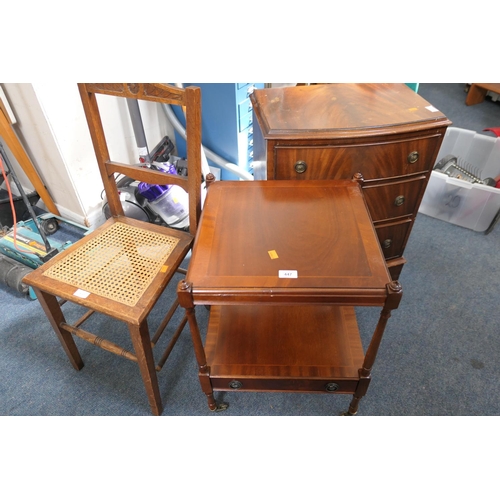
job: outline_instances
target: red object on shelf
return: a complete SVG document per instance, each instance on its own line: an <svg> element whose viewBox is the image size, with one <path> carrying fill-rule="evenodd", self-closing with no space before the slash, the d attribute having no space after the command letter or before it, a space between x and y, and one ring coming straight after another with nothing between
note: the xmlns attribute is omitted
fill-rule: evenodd
<svg viewBox="0 0 500 500"><path fill-rule="evenodd" d="M491 128L486 128L482 130L484 131L490 131L498 137L500 137L500 127L495 127Z"/></svg>

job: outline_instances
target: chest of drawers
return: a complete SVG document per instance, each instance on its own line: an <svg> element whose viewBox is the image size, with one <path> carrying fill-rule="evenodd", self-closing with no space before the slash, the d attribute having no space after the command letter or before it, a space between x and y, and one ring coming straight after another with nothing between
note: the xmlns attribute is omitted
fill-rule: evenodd
<svg viewBox="0 0 500 500"><path fill-rule="evenodd" d="M403 252L447 127L452 124L446 116L404 84L327 84L318 85L261 89L254 91L250 98L253 106L254 120L253 140L255 179L301 180L345 179L359 173L364 177L363 187L366 201L392 277L397 280L405 262Z"/></svg>

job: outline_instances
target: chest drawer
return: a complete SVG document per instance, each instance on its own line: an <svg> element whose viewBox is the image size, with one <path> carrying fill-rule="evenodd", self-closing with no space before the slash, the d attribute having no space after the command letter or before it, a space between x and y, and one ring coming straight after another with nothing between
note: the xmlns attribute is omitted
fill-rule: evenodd
<svg viewBox="0 0 500 500"><path fill-rule="evenodd" d="M379 238L384 256L387 259L401 257L409 235L412 224L412 220L407 220L396 224L378 225L375 226L376 231Z"/></svg>
<svg viewBox="0 0 500 500"><path fill-rule="evenodd" d="M418 204L423 194L427 179L426 176L422 175L408 180L407 179L389 183L378 183L364 186L363 191L372 219L375 222L398 217L411 216L416 212Z"/></svg>
<svg viewBox="0 0 500 500"><path fill-rule="evenodd" d="M356 173L361 173L365 180L379 179L409 175L427 171L432 168L434 159L442 139L441 134L424 138L394 142L378 143L369 143L353 145L338 145L326 144L310 146L276 144L273 150L273 157L271 163L268 157L268 179L331 179L350 178Z"/></svg>

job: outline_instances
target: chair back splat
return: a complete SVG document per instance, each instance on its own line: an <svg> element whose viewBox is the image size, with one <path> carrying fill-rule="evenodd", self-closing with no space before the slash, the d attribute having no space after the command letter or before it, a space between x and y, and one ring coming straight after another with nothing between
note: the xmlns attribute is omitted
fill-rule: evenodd
<svg viewBox="0 0 500 500"><path fill-rule="evenodd" d="M201 176L201 90L196 87L189 87L182 89L164 84L78 84L87 120L110 210L113 216L123 215L123 210L115 180L115 174L122 174L142 182L161 185L168 184L180 185L190 195L189 200L190 234L195 235L197 225L201 210L201 193L199 180ZM181 106L186 110L187 155L189 159L191 172L199 171L199 176L191 175L187 178L158 171L111 161L104 132L97 101L97 93L130 99L137 99Z"/></svg>
<svg viewBox="0 0 500 500"><path fill-rule="evenodd" d="M74 340L75 336L138 364L152 413L158 416L164 411L157 375L165 363L186 323L185 315L171 330L171 336L162 354L156 357L153 351L177 310L178 302L176 297L152 336L149 331L148 316L167 286L178 272L186 274L180 266L192 247L201 213L202 174L201 169L201 90L196 87L179 88L166 84L88 83L78 85L82 102L106 195L110 216L106 222L26 276L23 280L33 288L48 319L74 368L80 370L84 364ZM98 94L182 106L186 113L187 176L171 174L156 169L113 161L110 155L99 108ZM159 186L174 185L181 187L188 194L189 230L185 231L132 218L125 215L117 182L117 176L124 176L133 180ZM82 325L96 312L125 323L128 328L132 348L124 349L116 340L110 340L82 328ZM62 306L66 301L84 306L88 311L72 325L66 321ZM107 322L102 322L107 331L114 330Z"/></svg>

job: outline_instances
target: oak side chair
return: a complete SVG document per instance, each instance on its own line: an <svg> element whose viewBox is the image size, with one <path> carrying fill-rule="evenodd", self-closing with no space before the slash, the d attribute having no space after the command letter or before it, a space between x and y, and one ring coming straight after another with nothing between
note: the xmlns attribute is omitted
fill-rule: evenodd
<svg viewBox="0 0 500 500"><path fill-rule="evenodd" d="M84 365L76 344L73 335L113 353L137 362L153 415L161 415L163 408L157 377L157 373L163 366L186 322L185 315L173 335L164 353L157 362L153 354L153 348L179 306L176 299L151 339L147 317L176 272L187 273L179 267L191 248L201 212L201 89L196 87L179 88L165 84L101 84L93 83L78 85L109 207L112 216L102 225L70 247L52 258L25 278L25 282L33 288L38 299L74 368L80 370ZM172 175L157 170L111 161L100 114L97 93L128 99L137 99L182 106L185 112L188 172L187 177ZM160 185L175 184L182 187L189 194L189 232L156 225L125 217L116 183L117 173L139 181ZM127 351L115 343L83 329L82 325L95 311L127 323L134 352ZM66 301L84 306L88 311L72 325L67 323L61 307Z"/></svg>

